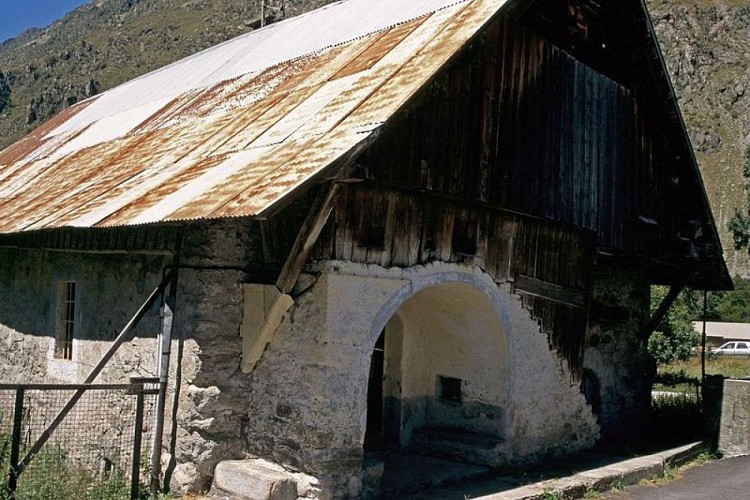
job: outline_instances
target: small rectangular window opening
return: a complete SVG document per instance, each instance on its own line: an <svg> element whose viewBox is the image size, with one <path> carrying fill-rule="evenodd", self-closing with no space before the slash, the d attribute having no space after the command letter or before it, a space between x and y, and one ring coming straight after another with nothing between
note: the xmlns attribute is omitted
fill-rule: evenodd
<svg viewBox="0 0 750 500"><path fill-rule="evenodd" d="M73 336L75 327L75 318L76 282L63 281L57 283L57 297L56 312L55 335L55 358L68 360L72 359Z"/></svg>
<svg viewBox="0 0 750 500"><path fill-rule="evenodd" d="M437 376L437 396L440 400L448 402L457 403L461 403L461 379L441 376Z"/></svg>

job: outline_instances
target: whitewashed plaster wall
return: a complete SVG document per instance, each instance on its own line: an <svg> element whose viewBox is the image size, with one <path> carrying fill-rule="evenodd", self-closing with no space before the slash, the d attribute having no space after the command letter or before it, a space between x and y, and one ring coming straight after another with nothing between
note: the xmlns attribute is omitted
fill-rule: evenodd
<svg viewBox="0 0 750 500"><path fill-rule="evenodd" d="M508 388L510 381L507 335L493 305L483 293L469 284L460 282L448 282L419 291L402 305L387 324L385 346L386 354L401 347L397 372L392 374L392 364L387 364L385 376L391 386L388 397L400 400L400 441L402 445L408 445L412 430L423 426L454 427L504 438L506 432L504 415L508 407ZM448 377L460 380L461 403L444 401L437 394L437 377Z"/></svg>
<svg viewBox="0 0 750 500"><path fill-rule="evenodd" d="M520 299L494 283L491 277L477 268L441 263L404 269L392 269L341 262L328 262L321 265L319 279L313 287L297 299L250 377L248 400L250 410L246 435L249 450L286 466L323 477L339 478L338 490L342 489L341 478L354 478L362 462L367 413L367 384L371 354L381 331L407 301L420 291L447 283L462 284L478 291L496 314L504 330L498 349L502 366L499 383L505 386L495 395L497 402L506 404L504 461L530 460L543 454L573 452L593 445L598 436L598 427L578 384L573 382L566 366L549 347L547 337L522 307ZM467 355L480 364L486 363L479 352L470 350Z"/></svg>

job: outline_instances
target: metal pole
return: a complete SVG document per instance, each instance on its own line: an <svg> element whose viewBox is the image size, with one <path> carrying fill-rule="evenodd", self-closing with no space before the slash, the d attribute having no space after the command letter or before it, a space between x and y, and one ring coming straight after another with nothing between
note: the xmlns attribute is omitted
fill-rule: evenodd
<svg viewBox="0 0 750 500"><path fill-rule="evenodd" d="M20 472L18 469L18 464L20 452L20 445L22 425L24 394L25 392L24 388L17 388L16 393L11 446L9 475L8 480L8 487L10 499L15 498L15 492L17 485L17 479Z"/></svg>
<svg viewBox="0 0 750 500"><path fill-rule="evenodd" d="M702 332L701 366L701 392L702 397L706 396L703 393L705 389L705 380L706 372L705 368L706 360L706 328L707 306L707 290L704 290L703 305Z"/></svg>
<svg viewBox="0 0 750 500"><path fill-rule="evenodd" d="M139 384L134 387L137 392L134 441L133 448L133 456L131 476L131 487L130 498L133 500L139 498L140 482L140 458L142 438L144 406L144 384Z"/></svg>
<svg viewBox="0 0 750 500"><path fill-rule="evenodd" d="M163 302L162 311L162 323L160 339L159 384L159 389L156 412L156 421L154 439L154 445L152 450L150 491L153 498L158 495L160 485L161 469L161 458L166 402L169 365L171 350L172 330L177 281L176 266L175 273L172 279L168 294Z"/></svg>
<svg viewBox="0 0 750 500"><path fill-rule="evenodd" d="M260 5L260 27L264 27L265 25L265 0L261 0Z"/></svg>

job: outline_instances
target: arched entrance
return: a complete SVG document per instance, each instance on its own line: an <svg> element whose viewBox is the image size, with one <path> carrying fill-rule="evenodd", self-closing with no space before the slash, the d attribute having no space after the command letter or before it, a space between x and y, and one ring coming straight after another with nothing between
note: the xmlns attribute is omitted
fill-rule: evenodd
<svg viewBox="0 0 750 500"><path fill-rule="evenodd" d="M446 439L461 435L483 436L492 439L501 439L505 433L509 378L509 349L505 330L492 301L480 290L468 283L450 282L425 288L404 301L386 324L375 344L372 354L368 382L368 403L365 451L374 451L386 448L402 448L419 443L425 433L438 433Z"/></svg>

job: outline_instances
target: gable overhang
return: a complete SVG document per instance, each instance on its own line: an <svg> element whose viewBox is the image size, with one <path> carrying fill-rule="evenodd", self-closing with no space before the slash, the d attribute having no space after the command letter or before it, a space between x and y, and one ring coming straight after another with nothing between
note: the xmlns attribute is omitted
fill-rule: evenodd
<svg viewBox="0 0 750 500"><path fill-rule="evenodd" d="M710 233L703 236L706 241L703 246L707 259L701 266L695 266L690 275L685 277L685 284L695 289L712 290L733 290L734 286L726 264L716 222L710 207L709 201L698 163L677 98L674 86L656 34L645 0L638 0L639 9L634 12L644 31L647 52L655 81L662 98L668 109L668 114L677 135L682 143L680 158L695 178L701 194L701 205L704 218L703 231Z"/></svg>

